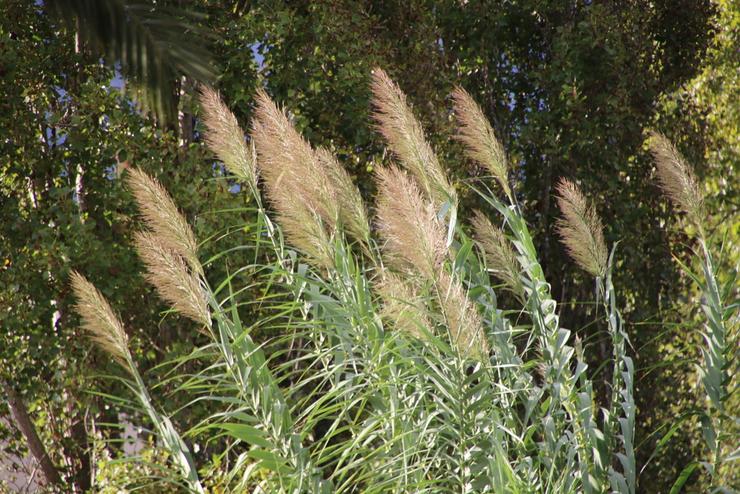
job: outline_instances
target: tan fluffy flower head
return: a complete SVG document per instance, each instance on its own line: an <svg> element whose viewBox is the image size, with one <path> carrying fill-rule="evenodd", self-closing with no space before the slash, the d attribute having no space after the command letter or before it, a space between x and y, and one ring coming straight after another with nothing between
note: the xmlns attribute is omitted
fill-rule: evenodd
<svg viewBox="0 0 740 494"><path fill-rule="evenodd" d="M133 193L135 199L148 227L156 234L159 241L168 248L176 252L187 261L191 268L198 273L202 273L202 268L197 256L197 242L194 234L190 226L180 212L172 199L159 181L136 168L129 168L127 182Z"/></svg>
<svg viewBox="0 0 740 494"><path fill-rule="evenodd" d="M453 93L455 114L459 122L459 128L458 139L465 145L465 149L468 156L486 168L500 185L511 202L512 196L508 181L508 171L506 153L501 143L497 138L493 129L480 107L464 89L457 87Z"/></svg>
<svg viewBox="0 0 740 494"><path fill-rule="evenodd" d="M472 221L475 239L485 256L488 266L499 280L503 282L505 287L521 299L524 295L524 289L521 279L519 265L510 243L501 229L494 226L488 218L481 211L475 211Z"/></svg>
<svg viewBox="0 0 740 494"><path fill-rule="evenodd" d="M290 242L305 253L313 264L326 268L333 264L333 249L331 238L337 229L342 209L336 188L338 171L326 169L334 164L323 155L323 162L307 141L300 136L291 123L284 111L280 110L263 90L257 92L257 104L252 134L258 154L258 165L267 188L268 196L277 213L277 219Z"/></svg>
<svg viewBox="0 0 740 494"><path fill-rule="evenodd" d="M413 114L404 94L382 69L376 68L372 74L372 91L374 96L373 103L376 110L374 115L379 131L384 137L390 150L397 156L403 166L411 172L417 180L428 198L434 201L436 208L448 201L455 206L457 199L456 193L450 182L430 144L426 141L422 127Z"/></svg>
<svg viewBox="0 0 740 494"><path fill-rule="evenodd" d="M77 301L75 307L76 312L80 315L83 327L91 339L103 350L114 358L117 362L129 371L131 358L128 347L128 339L122 323L102 294L83 276L74 270L70 276L73 290Z"/></svg>
<svg viewBox="0 0 740 494"><path fill-rule="evenodd" d="M418 338L423 338L422 327L431 332L432 327L429 319L425 301L416 286L405 278L386 271L376 288L382 299L383 303L381 314L384 320L390 323L393 329L404 332Z"/></svg>
<svg viewBox="0 0 740 494"><path fill-rule="evenodd" d="M390 265L398 270L415 272L430 280L434 280L443 263L446 250L446 241L444 229L437 217L433 205L425 198L413 179L405 172L394 166L379 168L377 172L378 193L377 198L377 221L378 229L384 243L384 252Z"/></svg>
<svg viewBox="0 0 740 494"><path fill-rule="evenodd" d="M256 188L257 178L253 152L250 146L246 143L244 134L235 116L224 103L217 92L208 86L202 85L200 91L200 99L203 123L206 129L204 136L206 144L231 173L244 182Z"/></svg>
<svg viewBox="0 0 740 494"><path fill-rule="evenodd" d="M445 271L440 271L438 287L440 292L439 297L440 303L449 332L453 343L460 353L464 356L481 360L486 358L490 352L483 328L482 320L475 307L468 297L460 281Z"/></svg>
<svg viewBox="0 0 740 494"><path fill-rule="evenodd" d="M652 132L649 137L648 144L656 164L658 181L665 194L673 201L676 206L686 212L693 223L700 229L703 221L703 196L691 167L671 142L663 135L657 132Z"/></svg>
<svg viewBox="0 0 740 494"><path fill-rule="evenodd" d="M147 268L147 279L157 290L160 296L181 314L206 327L211 328L211 319L207 304L206 294L200 284L197 274L191 271L181 256L159 240L159 236L148 232L138 232L135 236L137 252Z"/></svg>
<svg viewBox="0 0 740 494"><path fill-rule="evenodd" d="M370 226L365 205L359 190L352 180L349 174L329 151L323 148L318 148L315 153L318 163L324 170L330 181L334 196L337 200L339 207L339 215L342 225L351 236L367 248L370 235Z"/></svg>
<svg viewBox="0 0 740 494"><path fill-rule="evenodd" d="M557 186L557 199L562 215L557 224L558 233L570 256L585 270L594 276L601 277L607 273L608 255L603 235L603 228L601 220L592 205L588 204L580 189L573 182L562 178Z"/></svg>

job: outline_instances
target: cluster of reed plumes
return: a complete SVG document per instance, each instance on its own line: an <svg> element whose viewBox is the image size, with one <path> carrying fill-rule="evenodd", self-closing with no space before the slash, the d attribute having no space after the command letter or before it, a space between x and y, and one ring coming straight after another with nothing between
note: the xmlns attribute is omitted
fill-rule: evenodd
<svg viewBox="0 0 740 494"><path fill-rule="evenodd" d="M574 183L564 179L557 188L562 217L557 229L576 263L595 278L605 313L603 326L612 339L613 357L608 402L596 404L591 374L569 331L558 324L557 308L511 185L506 153L480 108L462 88L453 93L459 136L470 157L488 170L506 199L501 201L483 184L475 189L497 215L475 212L469 225L458 222L458 196L401 90L378 68L372 78L376 125L398 162L377 170L377 199L371 216L350 176L328 150L312 147L292 126L289 115L259 90L249 141L216 91L203 87L201 101L206 142L256 203L251 243L272 246L256 278L274 291L260 303L275 315L247 326L240 318L241 291L232 289L232 277L211 287L198 257L198 245L189 226L159 182L134 169L127 179L148 229L135 237L150 282L175 311L196 322L211 341L188 358L203 361L202 370L182 387L195 400L211 403L217 411L181 437L165 414L155 409L127 348L125 329L102 296L78 273L72 277L80 315L91 338L130 372L134 389L172 458L172 481L194 492L356 492L635 493L637 481L634 447L635 406L633 396L634 369L611 278L614 251L609 255L597 212ZM709 322L712 342L705 355L705 385L713 405L706 413L717 432L729 381L723 367L730 343L725 318ZM696 182L673 149L656 137L661 183L680 206L698 218ZM212 446L213 463L191 453L182 437ZM251 338L258 328L281 328L282 336L261 346ZM512 292L520 306L500 309L495 292L502 287ZM715 469L726 457L720 433L710 447ZM708 288L724 314L722 297Z"/></svg>

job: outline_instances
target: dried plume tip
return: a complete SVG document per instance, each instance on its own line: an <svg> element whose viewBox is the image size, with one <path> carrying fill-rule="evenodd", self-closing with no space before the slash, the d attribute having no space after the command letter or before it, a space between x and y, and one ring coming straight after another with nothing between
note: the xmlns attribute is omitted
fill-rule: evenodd
<svg viewBox="0 0 740 494"><path fill-rule="evenodd" d="M672 143L663 135L657 132L651 132L648 142L649 147L656 164L658 181L665 194L673 201L676 206L687 213L696 226L700 227L703 219L703 197L692 169Z"/></svg>
<svg viewBox="0 0 740 494"><path fill-rule="evenodd" d="M224 103L217 92L209 86L203 85L200 90L200 99L203 121L206 131L204 135L206 144L211 150L233 175L256 189L257 177L252 148L246 143L244 134L235 116Z"/></svg>
<svg viewBox="0 0 740 494"><path fill-rule="evenodd" d="M373 103L376 109L374 116L379 130L391 150L418 181L427 197L434 200L436 207L448 201L455 205L457 197L430 144L426 141L422 127L413 114L404 94L382 69L377 68L372 71L372 81Z"/></svg>
<svg viewBox="0 0 740 494"><path fill-rule="evenodd" d="M484 254L488 265L498 279L503 282L505 287L521 299L524 295L524 287L521 280L519 266L516 256L511 247L510 243L501 229L494 226L488 218L481 211L475 211L472 222L474 229L475 240Z"/></svg>
<svg viewBox="0 0 740 494"><path fill-rule="evenodd" d="M459 122L459 132L457 137L465 146L467 155L472 159L486 168L501 186L511 202L512 196L508 181L508 171L506 153L501 143L497 138L493 129L480 107L464 89L457 87L453 93L455 114Z"/></svg>
<svg viewBox="0 0 740 494"><path fill-rule="evenodd" d="M399 270L417 272L428 280L434 280L442 265L446 252L446 241L444 229L437 217L433 205L424 198L416 183L405 172L394 166L380 168L377 173L378 190L377 209L377 223L380 234L384 242L384 251L391 266Z"/></svg>
<svg viewBox="0 0 740 494"><path fill-rule="evenodd" d="M592 205L588 204L580 189L573 182L562 178L557 186L557 201L563 216L557 221L557 228L559 235L569 254L579 266L594 276L601 277L606 274L608 262L608 254L603 235L603 228L601 220Z"/></svg>
<svg viewBox="0 0 740 494"><path fill-rule="evenodd" d="M128 339L122 323L102 294L83 276L74 270L70 276L72 286L77 302L75 306L76 312L80 315L83 327L91 339L102 349L113 357L117 362L129 371L131 359L128 347Z"/></svg>
<svg viewBox="0 0 740 494"><path fill-rule="evenodd" d="M147 269L147 279L157 290L160 296L171 305L176 311L207 328L211 328L211 317L208 309L206 293L200 284L197 274L191 271L181 256L159 240L157 236L148 232L137 232L135 238L137 251Z"/></svg>
<svg viewBox="0 0 740 494"><path fill-rule="evenodd" d="M134 195L135 199L148 227L156 234L160 242L168 248L176 252L187 261L191 268L198 273L202 273L202 268L197 257L197 244L195 236L185 218L181 215L172 199L159 181L151 177L139 169L131 168L128 172L128 183Z"/></svg>

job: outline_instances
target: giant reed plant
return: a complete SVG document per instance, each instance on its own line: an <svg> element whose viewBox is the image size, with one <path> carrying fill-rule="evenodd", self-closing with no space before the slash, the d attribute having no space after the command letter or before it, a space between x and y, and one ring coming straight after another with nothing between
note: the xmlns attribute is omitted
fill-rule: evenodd
<svg viewBox="0 0 740 494"><path fill-rule="evenodd" d="M216 92L204 87L201 96L206 143L251 197L254 221L245 231L244 249L255 250L254 262L212 285L203 267L224 257L202 262L190 227L160 184L139 170L130 170L128 182L147 226L137 237L137 249L147 269L147 278L173 310L196 322L210 342L186 358L202 365L179 389L194 401L209 402L213 413L181 436L153 404L128 350L125 330L105 301L79 274L72 277L81 316L93 339L133 376L131 384L170 457L174 475L188 491L249 492L356 492L635 493L637 480L634 450L634 369L612 279L615 253L609 257L598 215L573 182L561 181L558 198L563 216L558 228L573 259L596 279L613 348L610 394L604 407L595 401L593 380L602 378L589 370L570 330L562 327L530 233L514 195L505 151L476 102L460 88L453 93L460 140L472 158L489 170L504 199L500 200L485 181L474 187L497 215L473 214L469 225L459 222L457 194L402 92L381 69L373 72L375 122L398 163L377 170L378 195L372 219L349 175L327 149L315 148L294 129L287 113L259 90L249 140ZM727 331L723 323L728 306L709 306L709 314L720 319L709 328L705 384L715 410L720 411L726 390ZM248 272L267 294L258 300L245 300L237 276ZM212 445L217 452L213 462L193 456L182 437ZM250 325L240 319L240 307L257 304L267 316ZM501 287L512 292L518 306L499 307L496 292ZM254 339L257 330L279 335L261 345Z"/></svg>

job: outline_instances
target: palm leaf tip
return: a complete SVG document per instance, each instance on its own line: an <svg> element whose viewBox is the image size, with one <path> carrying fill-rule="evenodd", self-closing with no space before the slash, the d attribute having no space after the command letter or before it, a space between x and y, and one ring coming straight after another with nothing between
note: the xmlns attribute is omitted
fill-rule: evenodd
<svg viewBox="0 0 740 494"><path fill-rule="evenodd" d="M70 276L71 284L76 300L75 309L81 318L83 327L93 342L110 355L121 365L129 370L131 359L128 347L128 339L122 323L100 291L80 273L73 271Z"/></svg>
<svg viewBox="0 0 740 494"><path fill-rule="evenodd" d="M162 298L173 306L175 310L203 326L210 328L211 324L211 319L207 304L207 298L205 292L201 286L197 275L190 270L185 262L179 254L169 248L154 234L146 232L137 232L135 236L136 249L147 269L147 280L155 287Z"/></svg>
<svg viewBox="0 0 740 494"><path fill-rule="evenodd" d="M480 107L464 89L457 87L453 93L455 114L459 124L457 137L465 146L466 152L469 157L486 168L500 185L510 200L512 197L508 181L508 171L506 155L503 146L496 136L492 127Z"/></svg>
<svg viewBox="0 0 740 494"><path fill-rule="evenodd" d="M224 164L229 171L239 179L251 185L256 187L257 179L254 156L245 140L245 136L235 116L223 102L217 91L206 85L202 85L200 91L200 101L203 114L203 121L206 131L204 135L206 144Z"/></svg>
<svg viewBox="0 0 740 494"><path fill-rule="evenodd" d="M472 221L476 242L485 256L487 262L496 277L503 282L505 287L520 298L525 294L519 271L518 262L509 242L501 229L494 226L488 218L481 211L475 211Z"/></svg>
<svg viewBox="0 0 740 494"><path fill-rule="evenodd" d="M158 180L135 168L130 168L128 172L127 182L131 190L148 227L158 236L160 242L183 257L196 272L202 273L202 269L197 256L197 243L194 233L170 196Z"/></svg>
<svg viewBox="0 0 740 494"><path fill-rule="evenodd" d="M415 117L408 103L405 95L382 69L377 68L372 71L372 82L373 104L375 108L374 118L378 129L391 150L418 181L425 194L439 205L448 202L456 203L456 193L431 146L426 139L421 125Z"/></svg>
<svg viewBox="0 0 740 494"><path fill-rule="evenodd" d="M557 223L557 231L569 254L579 266L594 276L601 277L607 273L608 255L604 238L602 222L592 205L589 205L579 188L573 182L562 178L557 186L557 200L562 216Z"/></svg>
<svg viewBox="0 0 740 494"><path fill-rule="evenodd" d="M693 170L676 148L663 134L653 131L648 138L648 146L654 158L656 166L658 183L668 198L679 208L686 212L696 225L700 226L702 221L703 197Z"/></svg>

